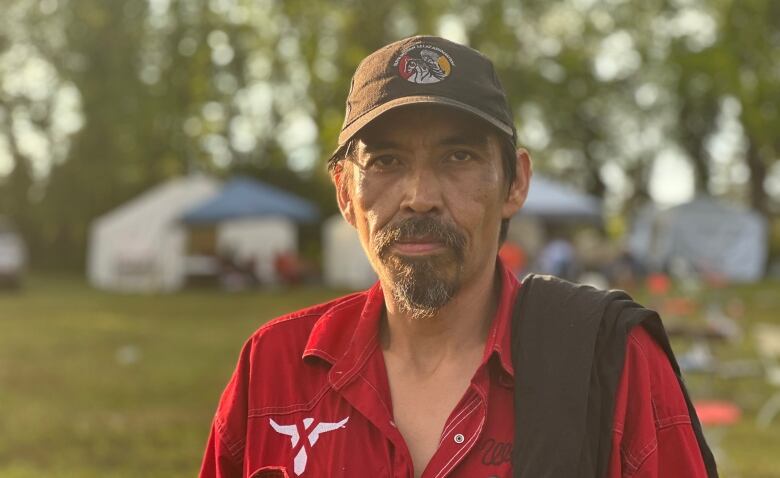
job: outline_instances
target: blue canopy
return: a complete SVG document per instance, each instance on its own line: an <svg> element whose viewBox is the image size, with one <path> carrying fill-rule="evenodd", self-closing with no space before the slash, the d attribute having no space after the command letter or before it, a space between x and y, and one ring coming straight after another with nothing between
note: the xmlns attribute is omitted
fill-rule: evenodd
<svg viewBox="0 0 780 478"><path fill-rule="evenodd" d="M231 219L271 216L284 217L300 222L308 223L315 222L319 217L319 212L317 206L295 195L256 180L244 177L238 177L229 181L216 196L198 205L184 213L181 218L187 224L209 224Z"/></svg>

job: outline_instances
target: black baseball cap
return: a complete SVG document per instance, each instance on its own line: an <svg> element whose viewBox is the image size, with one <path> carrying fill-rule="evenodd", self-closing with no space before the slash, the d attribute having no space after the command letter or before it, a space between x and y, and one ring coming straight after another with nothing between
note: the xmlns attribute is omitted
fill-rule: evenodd
<svg viewBox="0 0 780 478"><path fill-rule="evenodd" d="M490 124L516 141L516 133L512 112L501 84L491 61L481 53L469 47L436 36L416 36L394 42L372 53L360 63L353 76L346 104L345 120L338 138L338 146L331 157L331 162L357 132L379 116L395 108L415 104L432 104L452 107L474 115Z"/></svg>

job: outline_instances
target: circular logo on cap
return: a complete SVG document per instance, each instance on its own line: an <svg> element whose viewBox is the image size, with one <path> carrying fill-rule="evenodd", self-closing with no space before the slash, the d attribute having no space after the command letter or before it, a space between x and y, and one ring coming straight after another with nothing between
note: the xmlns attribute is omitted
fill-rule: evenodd
<svg viewBox="0 0 780 478"><path fill-rule="evenodd" d="M393 64L398 70L398 75L410 82L418 84L428 84L437 83L445 79L451 74L454 63L451 57L440 48L427 44L416 44L403 51L396 59Z"/></svg>

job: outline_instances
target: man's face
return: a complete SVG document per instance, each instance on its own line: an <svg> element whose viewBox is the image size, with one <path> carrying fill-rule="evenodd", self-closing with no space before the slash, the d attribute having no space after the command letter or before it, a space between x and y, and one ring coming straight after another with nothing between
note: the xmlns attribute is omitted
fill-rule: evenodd
<svg viewBox="0 0 780 478"><path fill-rule="evenodd" d="M393 110L380 117L361 131L341 174L336 176L339 204L346 219L356 228L365 251L385 286L391 286L396 305L414 317L432 316L471 279L495 267L500 221L513 215L523 203L528 170L517 172L525 175L510 187L504 179L499 138L491 129L469 115L449 108L417 105Z"/></svg>

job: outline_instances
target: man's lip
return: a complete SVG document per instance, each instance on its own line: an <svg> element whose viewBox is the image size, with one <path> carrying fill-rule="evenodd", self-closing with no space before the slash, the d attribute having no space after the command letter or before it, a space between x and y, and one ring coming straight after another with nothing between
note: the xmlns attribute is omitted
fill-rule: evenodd
<svg viewBox="0 0 780 478"><path fill-rule="evenodd" d="M430 240L417 240L415 241L398 241L393 244L393 249L399 253L411 255L416 254L424 254L437 251L444 248L445 246L442 242Z"/></svg>
<svg viewBox="0 0 780 478"><path fill-rule="evenodd" d="M416 238L399 239L394 242L397 243L410 244L425 243L441 243L441 241L434 237L414 237Z"/></svg>

